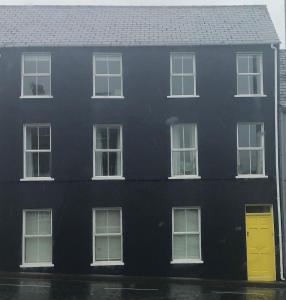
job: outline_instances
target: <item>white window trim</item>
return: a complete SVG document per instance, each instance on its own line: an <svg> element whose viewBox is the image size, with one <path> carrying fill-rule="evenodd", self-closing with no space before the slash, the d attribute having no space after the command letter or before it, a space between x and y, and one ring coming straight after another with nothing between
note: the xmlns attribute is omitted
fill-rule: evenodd
<svg viewBox="0 0 286 300"><path fill-rule="evenodd" d="M172 259L170 263L173 264L187 264L204 263L202 259L201 239L201 234L202 236L201 229L201 208L197 206L191 206L189 207L173 207L172 210ZM200 257L197 259L176 259L175 260L173 251L174 241L174 211L180 209L184 210L189 209L195 209L198 211L198 215L199 235L199 247Z"/></svg>
<svg viewBox="0 0 286 300"><path fill-rule="evenodd" d="M93 94L91 98L94 99L124 99L123 88L123 73L122 58L122 54L120 53L106 53L102 52L98 53L99 52L94 52L93 55ZM99 76L104 77L111 77L109 76L120 77L121 79L121 95L119 96L114 96L110 95L110 96L107 95L103 96L99 96L95 95L95 77L96 75L95 70L95 66L96 56L108 57L117 56L118 56L120 63L120 69L121 73L119 74L99 74ZM109 89L108 87L108 91L109 93Z"/></svg>
<svg viewBox="0 0 286 300"><path fill-rule="evenodd" d="M234 178L241 179L247 179L264 178L268 178L268 177L265 173L265 136L264 123L260 122L240 122L238 123L237 124L237 176ZM262 150L262 154L263 172L260 174L240 174L238 173L239 153L240 150ZM261 147L239 147L239 139L238 130L239 124L256 125L261 125L262 133L261 137L262 135Z"/></svg>
<svg viewBox="0 0 286 300"><path fill-rule="evenodd" d="M264 82L263 62L263 55L262 53L252 52L238 52L236 55L236 77L237 81L236 90L236 95L234 95L234 97L241 98L260 97L266 97L268 96L264 94L264 87L263 82ZM238 75L260 75L261 92L258 94L239 94L238 91ZM238 57L244 55L244 56L251 55L257 55L259 58L260 70L262 70L258 73L239 73L238 70Z"/></svg>
<svg viewBox="0 0 286 300"><path fill-rule="evenodd" d="M122 216L122 208L120 207L100 207L98 208L93 208L92 211L92 246L93 254L91 266L109 266L124 265L123 258L123 237ZM120 233L116 234L115 233L109 234L103 234L103 236L109 236L107 235L116 236L121 236L121 260L100 261L96 261L95 258L95 243L96 231L95 227L96 219L95 221L96 215L96 211L100 211L98 210L105 210L103 211L110 210L118 210L120 213Z"/></svg>
<svg viewBox="0 0 286 300"><path fill-rule="evenodd" d="M52 78L51 74L52 74L51 63L51 54L46 52L24 52L26 53L22 53L21 62L21 94L20 99L51 99L53 98L52 94L51 85ZM50 78L50 95L24 95L24 59L25 55L33 55L37 56L41 55L45 55L49 56L50 72L50 73L30 73L29 76L49 76Z"/></svg>
<svg viewBox="0 0 286 300"><path fill-rule="evenodd" d="M170 138L171 146L170 144L171 150L171 176L167 178L169 179L201 179L201 177L199 175L199 169L198 150L198 141L197 124L195 123L177 123L179 124L174 124L170 126ZM197 173L196 174L188 175L172 175L174 174L173 169L173 150L176 151L178 151L178 149L174 150L173 147L173 126L178 125L188 125L191 124L195 125L195 135L196 147L194 148L180 148L179 152L180 151L187 151L191 150L192 151L196 151L196 169Z"/></svg>
<svg viewBox="0 0 286 300"><path fill-rule="evenodd" d="M201 96L197 95L196 78L197 74L196 73L196 56L194 52L171 52L170 55L170 95L166 97L169 98L180 98L184 99L189 98L198 98ZM173 94L172 87L172 76L177 76L175 75L184 77L185 76L193 76L194 80L194 94L186 95L177 95ZM181 74L177 73L174 75L172 71L172 57L176 55L188 55L193 57L193 73L183 73Z"/></svg>
<svg viewBox="0 0 286 300"><path fill-rule="evenodd" d="M53 248L52 251L52 257L51 262L35 263L26 263L25 260L25 240L26 234L25 236L26 228L26 212L34 211L41 212L45 211L46 212L50 212L51 214L51 234L49 235L43 235L46 237L51 237L52 239L52 245L53 243L53 214L52 209L24 209L22 213L22 221L23 219L22 228L22 264L19 266L22 268L44 267L54 267L53 260Z"/></svg>
<svg viewBox="0 0 286 300"><path fill-rule="evenodd" d="M122 125L118 124L94 124L93 127L93 175L92 180L124 180L125 178L123 175L123 134ZM111 175L103 176L96 176L95 173L95 162L96 142L96 127L99 127L112 128L112 127L121 129L120 130L120 148L121 156L120 154L121 164L121 174L112 176ZM106 149L102 149L102 151L100 150L96 152L119 152L119 151L114 149L114 151L112 150Z"/></svg>
<svg viewBox="0 0 286 300"><path fill-rule="evenodd" d="M40 150L28 151L31 152L38 152L36 153L43 152L49 152L51 156L52 152L52 148L51 137L52 134L51 129L51 124L49 123L33 123L29 124L27 123L23 125L23 178L20 179L20 181L54 181L54 178L50 177L51 176L43 177L27 177L26 174L26 128L29 127L35 127L48 126L50 130L50 147L49 151L47 150Z"/></svg>

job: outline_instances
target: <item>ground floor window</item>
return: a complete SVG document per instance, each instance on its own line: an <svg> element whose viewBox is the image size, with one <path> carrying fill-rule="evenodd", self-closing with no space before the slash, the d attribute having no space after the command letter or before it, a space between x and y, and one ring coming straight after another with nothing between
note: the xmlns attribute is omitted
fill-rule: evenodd
<svg viewBox="0 0 286 300"><path fill-rule="evenodd" d="M122 213L121 208L95 208L93 211L93 261L92 265L118 265L123 264L122 253Z"/></svg>
<svg viewBox="0 0 286 300"><path fill-rule="evenodd" d="M23 213L23 266L29 266L33 267L42 266L52 266L52 211L48 209L43 210L24 210Z"/></svg>
<svg viewBox="0 0 286 300"><path fill-rule="evenodd" d="M190 207L186 207L184 208L173 208L172 232L173 252L172 263L182 263L201 262L201 225L200 208Z"/></svg>

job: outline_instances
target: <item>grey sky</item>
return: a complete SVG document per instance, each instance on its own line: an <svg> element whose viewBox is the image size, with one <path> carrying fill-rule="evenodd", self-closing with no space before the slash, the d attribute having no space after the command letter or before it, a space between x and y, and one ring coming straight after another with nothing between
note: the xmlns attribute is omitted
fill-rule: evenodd
<svg viewBox="0 0 286 300"><path fill-rule="evenodd" d="M284 0L0 0L0 4L5 5L19 4L26 5L35 5L39 4L52 5L83 5L87 4L92 5L234 5L243 4L247 5L254 4L266 4L268 8L277 31L282 42L282 47L285 48L285 27L284 4Z"/></svg>

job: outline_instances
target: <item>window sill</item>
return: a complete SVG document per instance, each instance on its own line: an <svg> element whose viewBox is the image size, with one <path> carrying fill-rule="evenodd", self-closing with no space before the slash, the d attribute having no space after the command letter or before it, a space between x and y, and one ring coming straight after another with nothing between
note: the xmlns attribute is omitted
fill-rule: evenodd
<svg viewBox="0 0 286 300"><path fill-rule="evenodd" d="M91 99L125 99L125 97L123 96L92 96Z"/></svg>
<svg viewBox="0 0 286 300"><path fill-rule="evenodd" d="M23 99L53 99L53 96L21 96L18 98Z"/></svg>
<svg viewBox="0 0 286 300"><path fill-rule="evenodd" d="M178 260L173 260L169 263L174 264L200 264L205 263L202 260L198 259L176 259Z"/></svg>
<svg viewBox="0 0 286 300"><path fill-rule="evenodd" d="M42 268L46 267L44 268L49 267L54 267L54 264L50 263L26 263L28 264L24 264L20 265L20 268L37 268L37 267L41 268L42 266Z"/></svg>
<svg viewBox="0 0 286 300"><path fill-rule="evenodd" d="M201 96L197 95L170 95L166 97L169 99L183 99L194 98L198 98Z"/></svg>
<svg viewBox="0 0 286 300"><path fill-rule="evenodd" d="M101 261L99 262L95 262L90 264L90 266L122 266L125 264L121 261Z"/></svg>
<svg viewBox="0 0 286 300"><path fill-rule="evenodd" d="M261 94L256 94L254 95L234 95L235 98L260 98L264 97L263 98L267 97L267 95Z"/></svg>
<svg viewBox="0 0 286 300"><path fill-rule="evenodd" d="M28 178L21 178L20 181L54 181L54 178L48 177L32 177Z"/></svg>
<svg viewBox="0 0 286 300"><path fill-rule="evenodd" d="M194 179L198 180L196 179L201 179L201 176L195 175L191 176L174 176L168 177L168 179L173 180L173 179L176 180L182 179L182 180L186 179L190 179L190 180Z"/></svg>
<svg viewBox="0 0 286 300"><path fill-rule="evenodd" d="M125 177L119 176L100 176L96 177L92 177L92 180L125 180Z"/></svg>
<svg viewBox="0 0 286 300"><path fill-rule="evenodd" d="M257 179L262 178L266 179L269 177L266 175L238 175L234 178L239 179Z"/></svg>

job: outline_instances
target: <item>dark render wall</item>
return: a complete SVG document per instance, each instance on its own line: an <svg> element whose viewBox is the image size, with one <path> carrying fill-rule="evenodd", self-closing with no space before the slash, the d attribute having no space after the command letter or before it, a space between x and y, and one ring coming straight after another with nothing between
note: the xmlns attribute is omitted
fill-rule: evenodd
<svg viewBox="0 0 286 300"><path fill-rule="evenodd" d="M274 203L275 214L274 97L274 80L273 51L269 46L238 47L205 47L191 48L185 47L97 48L64 48L2 49L0 63L0 238L0 270L18 271L21 263L22 209L33 208L53 208L53 245L54 268L40 271L65 272L178 276L225 278L246 278L246 261L244 207L246 203ZM92 207L123 207L123 250L125 267L89 267L92 260ZM171 208L175 206L200 206L202 214L202 257L205 264L191 265L171 265ZM50 122L52 127L52 176L55 182L18 182L22 175L22 131L23 123ZM92 130L95 123L123 124L123 156L125 181L92 181ZM265 123L266 137L266 172L270 179L236 180L236 125L238 121L257 121ZM170 124L174 122L196 122L198 127L199 169L202 180L167 180L170 173ZM121 52L123 57L124 89L125 100L92 100L92 55L94 51ZM55 99L20 99L21 65L21 52L50 52L52 57L52 93ZM236 51L262 51L264 55L264 88L267 98L257 99L240 99L232 97L236 92ZM196 52L198 99L166 99L169 92L169 55L171 51L192 51Z"/></svg>

